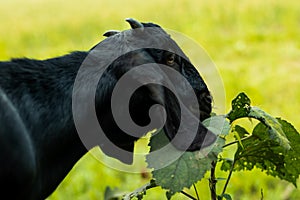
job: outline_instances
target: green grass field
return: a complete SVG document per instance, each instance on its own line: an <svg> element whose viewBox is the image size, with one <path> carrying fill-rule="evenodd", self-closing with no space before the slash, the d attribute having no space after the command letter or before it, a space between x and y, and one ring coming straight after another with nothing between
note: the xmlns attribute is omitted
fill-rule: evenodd
<svg viewBox="0 0 300 200"><path fill-rule="evenodd" d="M108 29L127 29L128 25L123 20L128 17L132 17L142 21L151 21L157 23L166 28L180 32L192 38L206 50L217 67L222 78L226 94L225 111L229 110L231 100L241 91L246 92L255 104L275 116L280 116L294 124L296 128L300 131L300 122L299 118L300 104L300 2L296 0L275 1L265 0L220 1L216 0L205 1L188 0L178 1L164 0L141 1L135 0L126 2L120 0L108 1L84 0L63 1L57 0L0 0L0 59L5 60L16 57L45 58L62 55L75 50L87 50L103 39L102 34ZM133 174L117 171L103 165L88 154L80 160L68 176L49 199L103 199L105 186L119 187L121 191L130 191L141 186L150 179L139 174ZM234 173L228 191L236 199L260 199L262 188L265 199L279 200L284 199L300 199L300 191L287 182L278 180L257 171ZM197 183L201 199L209 199L207 179ZM146 199L164 199L164 191L158 188L149 191ZM177 194L174 199L185 199L183 195ZM225 173L219 172L218 176L225 177ZM210 82L214 82L214 77L208 77ZM220 109L216 107L215 112L221 114Z"/></svg>

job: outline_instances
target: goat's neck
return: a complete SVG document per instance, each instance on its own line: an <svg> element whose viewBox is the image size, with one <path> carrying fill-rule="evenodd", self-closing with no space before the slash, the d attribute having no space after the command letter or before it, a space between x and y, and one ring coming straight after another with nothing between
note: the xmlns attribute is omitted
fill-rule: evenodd
<svg viewBox="0 0 300 200"><path fill-rule="evenodd" d="M82 143L77 133L74 123L72 112L72 98L73 86L77 71L86 53L82 53L82 56L73 58L73 54L68 55L70 60L74 60L71 66L67 66L62 63L65 59L57 60L57 62L60 68L53 71L54 75L52 77L48 77L47 87L51 87L48 92L43 95L48 97L45 99L35 99L35 103L41 104L42 108L35 106L33 110L29 110L30 113L39 113L37 116L29 117L27 124L36 123L35 125L31 127L31 135L35 151L37 163L37 177L36 186L40 191L39 193L47 196L41 196L41 198L45 198L52 193L69 172L78 160L88 151Z"/></svg>
<svg viewBox="0 0 300 200"><path fill-rule="evenodd" d="M42 145L37 147L39 160L39 167L41 188L48 190L41 193L51 193L65 177L80 158L88 151L81 141L76 130L72 113L72 98L73 86L75 78L80 62L77 63L74 63L75 66L64 69L66 73L62 73L59 80L65 79L63 87L59 86L60 82L55 83L59 90L55 91L48 95L52 97L53 102L58 102L58 108L49 109L49 110L53 117L49 116L49 122L44 125L44 138L42 138Z"/></svg>

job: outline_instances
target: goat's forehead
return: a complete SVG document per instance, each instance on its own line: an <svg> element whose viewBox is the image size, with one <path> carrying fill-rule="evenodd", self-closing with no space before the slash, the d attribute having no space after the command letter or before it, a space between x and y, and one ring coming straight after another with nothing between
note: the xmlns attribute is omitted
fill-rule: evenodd
<svg viewBox="0 0 300 200"><path fill-rule="evenodd" d="M131 29L122 31L120 34L125 36L125 39L128 39L145 40L157 41L164 42L162 41L169 42L172 40L169 34L166 33L162 28L158 27L142 27L144 28L135 29Z"/></svg>
<svg viewBox="0 0 300 200"><path fill-rule="evenodd" d="M167 51L172 52L188 61L190 59L186 56L178 45L165 30L158 26L147 26L145 27L126 30L119 32L108 37L93 48L92 49L99 57L104 56L110 58L116 58L127 53L140 49L158 49Z"/></svg>
<svg viewBox="0 0 300 200"><path fill-rule="evenodd" d="M145 27L141 29L131 29L123 31L113 37L106 38L109 39L115 43L126 46L130 49L141 48L149 48L160 49L172 52L177 54L186 58L186 57L180 48L175 41L171 38L170 34L169 34L159 27Z"/></svg>

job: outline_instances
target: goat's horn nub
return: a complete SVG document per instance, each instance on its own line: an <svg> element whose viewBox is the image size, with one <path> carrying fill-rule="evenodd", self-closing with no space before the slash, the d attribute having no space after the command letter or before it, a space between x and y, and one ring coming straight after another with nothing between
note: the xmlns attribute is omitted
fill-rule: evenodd
<svg viewBox="0 0 300 200"><path fill-rule="evenodd" d="M126 18L126 20L130 25L132 29L141 28L145 27L143 25L143 24L132 18Z"/></svg>
<svg viewBox="0 0 300 200"><path fill-rule="evenodd" d="M103 35L103 36L108 37L115 35L119 33L120 33L120 31L114 30L108 30L110 31L106 31Z"/></svg>

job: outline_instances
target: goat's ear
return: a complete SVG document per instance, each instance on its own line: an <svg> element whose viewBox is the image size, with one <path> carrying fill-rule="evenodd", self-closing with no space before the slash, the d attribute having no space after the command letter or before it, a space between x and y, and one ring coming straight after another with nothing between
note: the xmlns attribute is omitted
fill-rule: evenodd
<svg viewBox="0 0 300 200"><path fill-rule="evenodd" d="M103 36L108 37L110 37L119 33L120 33L120 31L114 30L108 30L110 31L106 31L103 35Z"/></svg>

